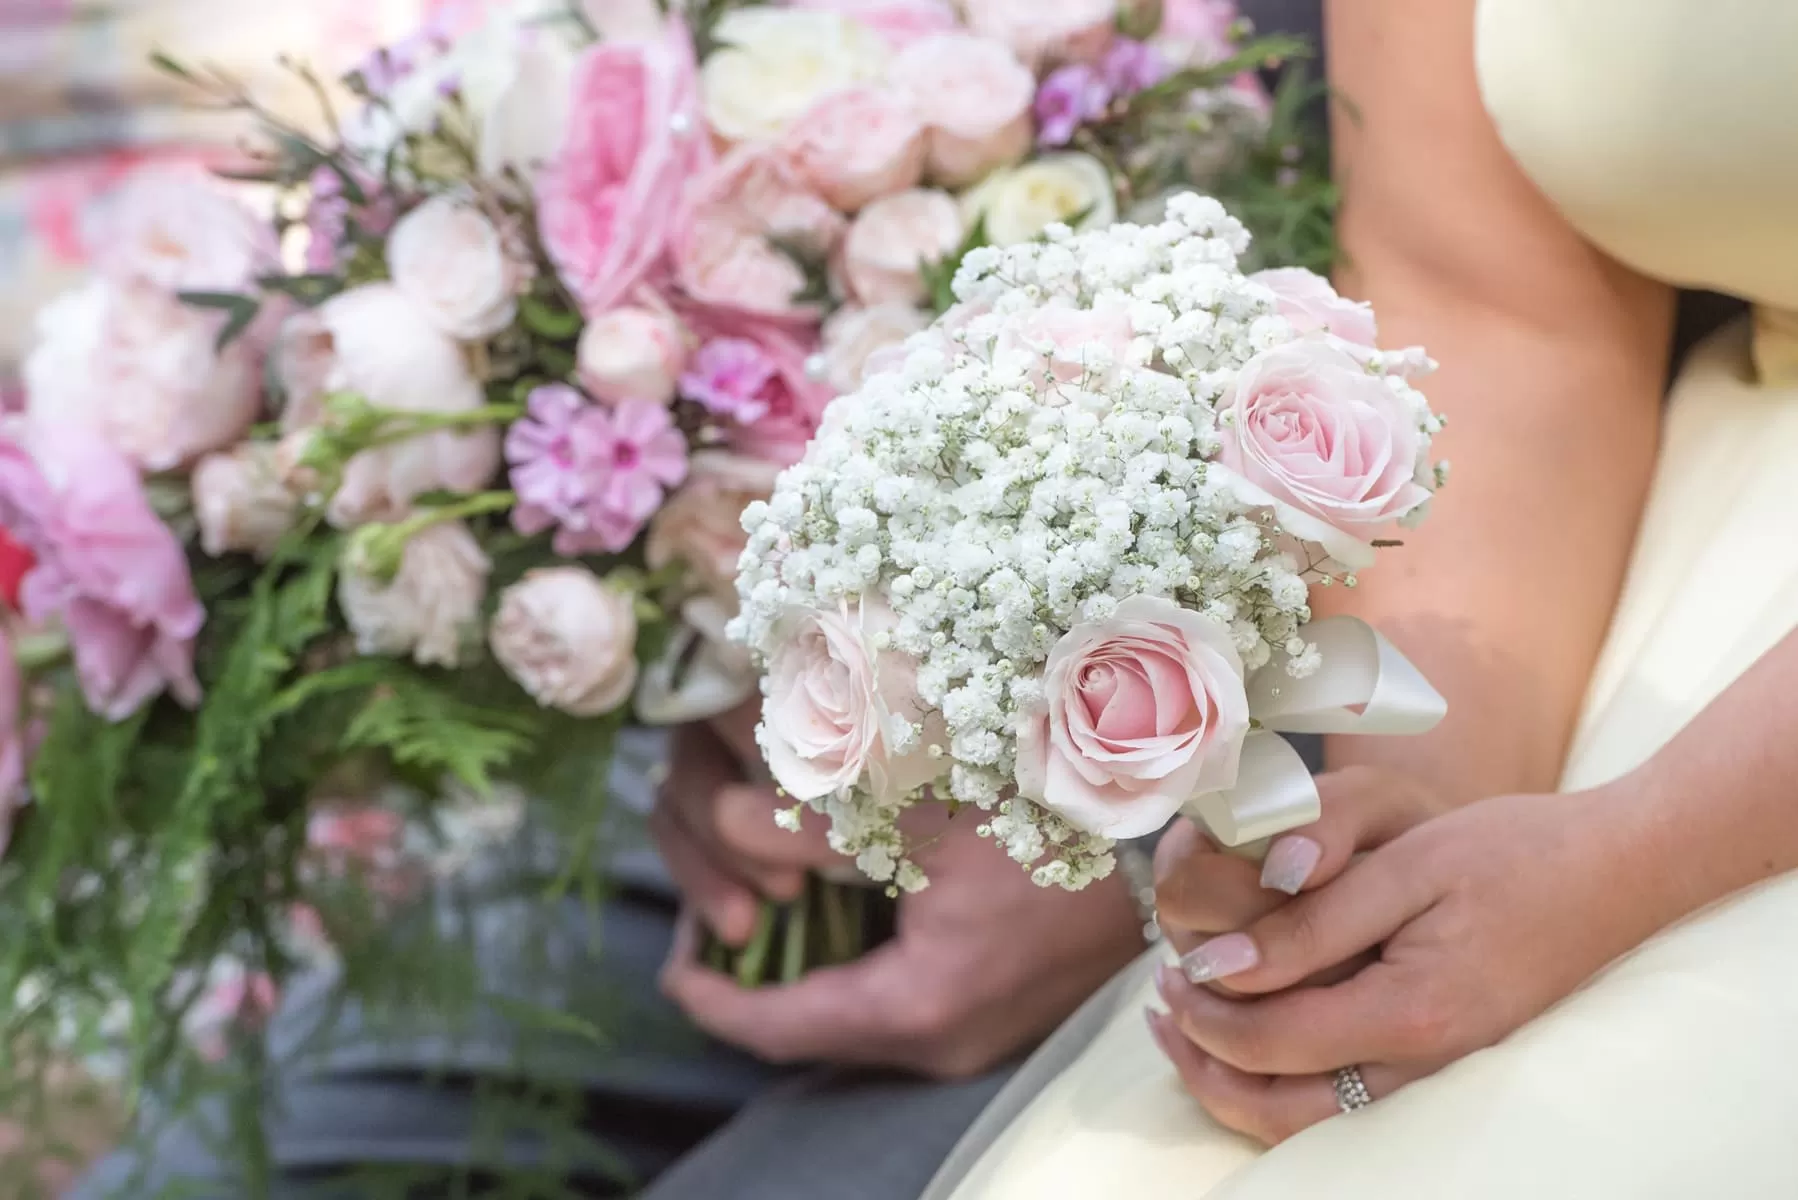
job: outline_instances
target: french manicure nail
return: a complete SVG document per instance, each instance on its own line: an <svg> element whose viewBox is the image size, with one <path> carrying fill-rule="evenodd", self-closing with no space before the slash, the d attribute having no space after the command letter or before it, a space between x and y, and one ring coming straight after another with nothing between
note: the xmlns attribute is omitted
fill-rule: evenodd
<svg viewBox="0 0 1798 1200"><path fill-rule="evenodd" d="M1230 933L1213 938L1187 954L1180 961L1182 970L1187 980L1196 985L1232 976L1255 967L1259 962L1259 954L1254 942L1249 936L1241 933Z"/></svg>
<svg viewBox="0 0 1798 1200"><path fill-rule="evenodd" d="M1264 888L1281 891L1296 896L1321 860L1323 849L1318 842L1302 835L1289 835L1274 842L1264 862L1260 882Z"/></svg>

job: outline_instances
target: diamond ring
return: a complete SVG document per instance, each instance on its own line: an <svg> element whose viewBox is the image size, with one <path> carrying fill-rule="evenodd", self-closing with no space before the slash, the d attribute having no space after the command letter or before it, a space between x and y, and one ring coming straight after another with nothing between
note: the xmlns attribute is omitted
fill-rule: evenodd
<svg viewBox="0 0 1798 1200"><path fill-rule="evenodd" d="M1345 1114L1370 1105L1373 1099L1366 1085L1358 1066L1351 1065L1337 1070L1333 1076L1333 1089L1339 1107Z"/></svg>

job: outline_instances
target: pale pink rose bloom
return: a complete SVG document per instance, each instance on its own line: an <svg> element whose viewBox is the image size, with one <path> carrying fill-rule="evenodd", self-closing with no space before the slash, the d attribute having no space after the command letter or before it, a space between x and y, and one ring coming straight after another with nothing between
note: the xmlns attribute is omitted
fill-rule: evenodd
<svg viewBox="0 0 1798 1200"><path fill-rule="evenodd" d="M480 408L486 400L457 342L436 328L416 305L394 285L376 282L339 294L315 310L317 323L304 325L296 340L295 356L311 369L328 355L330 364L324 372L324 391L353 393L379 408L424 413L454 413ZM350 459L328 509L328 518L340 528L402 517L415 497L433 491L475 492L487 485L500 463L500 441L497 427L485 425L466 431L438 430L362 451ZM315 397L310 405L291 395L282 422L290 432L322 417Z"/></svg>
<svg viewBox="0 0 1798 1200"><path fill-rule="evenodd" d="M997 353L1023 353L1031 359L1028 371L1039 388L1051 382L1059 384L1099 383L1119 365L1133 362L1134 329L1123 308L1102 306L1091 309L1043 308L1008 326L998 338Z"/></svg>
<svg viewBox="0 0 1798 1200"><path fill-rule="evenodd" d="M954 188L973 182L992 170L1018 161L1028 153L1033 137L1031 113L1035 92L1035 77L1002 42L967 34L955 33L927 37L911 44L896 55L889 71L892 84L906 96L927 130L927 170L935 181Z"/></svg>
<svg viewBox="0 0 1798 1200"><path fill-rule="evenodd" d="M284 536L293 526L299 503L282 478L274 442L245 442L227 451L203 457L194 468L189 480L195 518L199 526L201 550L215 557L231 552L244 552L266 561Z"/></svg>
<svg viewBox="0 0 1798 1200"><path fill-rule="evenodd" d="M539 227L544 246L562 279L586 314L597 314L619 303L655 267L667 247L682 183L709 163L710 151L703 131L691 41L683 22L670 19L664 36L656 40L600 42L586 51L576 65L566 133L560 148L539 177L537 189Z"/></svg>
<svg viewBox="0 0 1798 1200"><path fill-rule="evenodd" d="M808 186L791 158L770 145L746 144L733 150L711 170L693 180L683 198L671 249L675 279L686 296L700 304L745 315L788 320L810 319L815 311L798 300L807 283L803 270L784 246L823 258L838 243L845 220Z"/></svg>
<svg viewBox="0 0 1798 1200"><path fill-rule="evenodd" d="M735 584L738 560L748 540L740 518L748 503L769 498L780 468L766 461L725 452L711 451L696 453L690 461L687 481L651 519L646 547L646 558L652 570L684 562L698 588L732 613L737 607Z"/></svg>
<svg viewBox="0 0 1798 1200"><path fill-rule="evenodd" d="M533 569L503 592L489 631L489 641L499 665L539 704L578 716L600 716L618 709L628 698L637 681L636 641L638 629L631 595L614 589L584 567L564 566Z"/></svg>
<svg viewBox="0 0 1798 1200"><path fill-rule="evenodd" d="M147 167L132 176L106 203L93 234L93 259L100 272L119 283L148 285L167 291L243 292L252 289L257 276L277 270L277 248L273 229L225 192L221 184L196 165Z"/></svg>
<svg viewBox="0 0 1798 1200"><path fill-rule="evenodd" d="M959 25L953 8L940 0L798 0L788 7L833 12L852 19L881 36L891 48L898 49L930 35L957 31Z"/></svg>
<svg viewBox="0 0 1798 1200"><path fill-rule="evenodd" d="M868 86L836 92L824 97L789 129L783 142L800 175L817 195L841 211L854 212L877 198L915 186L922 178L925 154L925 130L907 101L891 92Z"/></svg>
<svg viewBox="0 0 1798 1200"><path fill-rule="evenodd" d="M479 622L491 563L475 538L463 522L451 521L430 525L407 540L396 572L389 580L376 577L351 558L342 564L337 583L337 601L361 655L408 656L421 665L458 666Z"/></svg>
<svg viewBox="0 0 1798 1200"><path fill-rule="evenodd" d="M1097 62L1109 47L1117 15L1117 0L963 0L973 32L1005 43L1022 61L1036 70L1051 63L1068 61Z"/></svg>
<svg viewBox="0 0 1798 1200"><path fill-rule="evenodd" d="M1163 828L1192 796L1233 787L1249 719L1243 666L1226 625L1160 597L1137 596L1122 601L1110 619L1074 625L1050 650L1043 677L1046 706L1020 720L1017 743L1018 794L1043 805L1081 831L1117 839L1145 836Z"/></svg>
<svg viewBox="0 0 1798 1200"><path fill-rule="evenodd" d="M792 624L769 663L760 739L776 782L797 800L817 800L858 786L882 802L899 799L938 778L946 760L929 756L928 745L941 736L940 717L904 751L893 742L893 718L916 720L925 713L916 691L917 661L896 651L876 651L873 638L897 622L888 605L876 596L865 596L859 604L836 611L806 611L787 618Z"/></svg>
<svg viewBox="0 0 1798 1200"><path fill-rule="evenodd" d="M1430 493L1415 480L1424 438L1410 401L1337 347L1318 341L1299 341L1263 352L1245 364L1220 408L1221 465L1234 476L1232 483L1245 502L1271 506L1283 531L1299 539L1318 544L1346 569L1359 569L1372 563L1371 535L1423 503Z"/></svg>
<svg viewBox="0 0 1798 1200"><path fill-rule="evenodd" d="M885 303L868 307L844 306L827 319L821 330L821 350L824 360L826 381L841 394L857 390L864 378L881 368L911 335L928 327L930 319L926 312L907 303Z"/></svg>
<svg viewBox="0 0 1798 1200"><path fill-rule="evenodd" d="M323 418L322 404L336 360L334 339L318 309L303 309L288 316L281 324L270 351L270 369L280 402L279 414L282 431L291 432L318 424Z"/></svg>
<svg viewBox="0 0 1798 1200"><path fill-rule="evenodd" d="M1324 331L1346 341L1371 348L1377 344L1377 326L1371 305L1342 298L1325 278L1303 268L1274 268L1258 272L1248 277L1275 293L1277 311L1302 335Z"/></svg>
<svg viewBox="0 0 1798 1200"><path fill-rule="evenodd" d="M438 194L400 218L389 237L386 256L393 282L438 329L459 340L470 341L488 338L512 324L525 270L509 253L500 232L484 213L462 198Z"/></svg>
<svg viewBox="0 0 1798 1200"><path fill-rule="evenodd" d="M587 322L577 346L577 374L584 389L599 402L612 405L638 398L666 405L674 399L678 380L688 358L688 334L677 318L660 308L626 306L609 310Z"/></svg>
<svg viewBox="0 0 1798 1200"><path fill-rule="evenodd" d="M1217 62L1229 56L1234 50L1234 32L1241 15L1235 0L1162 0L1161 20L1153 39L1173 60L1186 65L1202 65Z"/></svg>
<svg viewBox="0 0 1798 1200"><path fill-rule="evenodd" d="M717 310L693 313L692 325L702 338L741 338L754 342L774 371L755 395L757 414L752 422L734 425L726 431L729 443L737 451L783 466L798 462L836 393L823 376L823 364L815 337L780 323L739 318Z"/></svg>
<svg viewBox="0 0 1798 1200"><path fill-rule="evenodd" d="M23 365L28 411L32 416L85 423L146 471L171 471L240 439L261 412L262 330L255 326L219 354L215 341L226 316L217 311L192 307L149 285L116 283L97 278L53 301L37 318L39 339Z"/></svg>
<svg viewBox="0 0 1798 1200"><path fill-rule="evenodd" d="M864 306L896 302L917 305L928 299L921 270L948 257L958 249L963 238L961 216L955 200L944 191L917 188L877 199L857 216L844 243L841 269L851 295Z"/></svg>
<svg viewBox="0 0 1798 1200"><path fill-rule="evenodd" d="M0 526L35 556L35 566L24 578L21 590L22 614L32 622L60 622L68 634L84 696L91 710L111 720L122 720L165 689L190 708L201 694L193 670L193 641L206 617L194 593L181 544L150 508L137 469L85 426L64 422L32 421L0 436Z"/></svg>

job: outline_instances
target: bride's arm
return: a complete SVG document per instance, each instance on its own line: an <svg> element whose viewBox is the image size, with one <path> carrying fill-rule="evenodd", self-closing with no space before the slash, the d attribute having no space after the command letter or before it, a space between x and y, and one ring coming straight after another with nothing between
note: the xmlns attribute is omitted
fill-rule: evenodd
<svg viewBox="0 0 1798 1200"><path fill-rule="evenodd" d="M1671 291L1619 266L1579 237L1525 178L1502 145L1478 95L1473 58L1473 0L1326 0L1326 26L1333 85L1340 96L1333 132L1338 175L1344 190L1342 289L1377 305L1383 346L1422 344L1444 365L1424 386L1450 424L1438 443L1454 474L1427 522L1349 591L1313 592L1320 609L1354 612L1388 633L1419 663L1449 701L1449 717L1429 738L1340 739L1328 751L1331 766L1388 761L1466 798L1553 787L1585 685L1616 599L1655 455L1672 309Z"/></svg>

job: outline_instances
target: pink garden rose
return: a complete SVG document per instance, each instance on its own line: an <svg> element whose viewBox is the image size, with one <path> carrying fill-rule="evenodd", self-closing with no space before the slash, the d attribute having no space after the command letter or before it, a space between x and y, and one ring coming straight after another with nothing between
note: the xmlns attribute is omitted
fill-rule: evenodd
<svg viewBox="0 0 1798 1200"><path fill-rule="evenodd" d="M602 403L616 404L632 398L667 404L673 400L679 376L688 358L688 335L678 319L664 309L621 305L587 322L577 346L577 376L587 392Z"/></svg>
<svg viewBox="0 0 1798 1200"><path fill-rule="evenodd" d="M905 303L888 303L865 307L844 305L825 321L821 331L821 351L824 361L826 382L840 394L855 391L864 379L894 359L903 360L902 346L907 338L930 326L930 316L926 311Z"/></svg>
<svg viewBox="0 0 1798 1200"><path fill-rule="evenodd" d="M915 186L923 175L926 132L906 100L886 90L865 87L835 92L823 98L786 132L785 145L801 176L816 194L840 211L852 213L880 197Z"/></svg>
<svg viewBox="0 0 1798 1200"><path fill-rule="evenodd" d="M738 560L748 540L740 518L744 509L753 501L770 497L779 468L768 462L725 452L711 451L693 455L687 481L651 519L646 547L647 562L653 570L678 562L686 564L697 586L731 613L737 606L735 586Z"/></svg>
<svg viewBox="0 0 1798 1200"><path fill-rule="evenodd" d="M137 470L86 426L68 422L32 421L0 435L0 522L37 560L22 584L22 614L31 622L60 622L68 634L85 699L94 713L120 721L165 689L191 708L201 695L193 670L193 642L206 616L195 596L181 544L149 507Z"/></svg>
<svg viewBox="0 0 1798 1200"><path fill-rule="evenodd" d="M913 189L881 197L862 211L853 222L843 247L842 274L854 299L865 306L893 302L922 304L927 298L922 269L952 256L964 239L961 217L956 201L945 192L931 189Z"/></svg>
<svg viewBox="0 0 1798 1200"><path fill-rule="evenodd" d="M1111 41L1117 13L1117 0L965 0L965 6L973 32L1003 42L1026 64L1034 68L1062 61L1096 62L1103 56Z"/></svg>
<svg viewBox="0 0 1798 1200"><path fill-rule="evenodd" d="M789 7L837 13L850 18L881 36L891 48L897 49L930 35L957 31L959 25L953 8L940 0L798 0Z"/></svg>
<svg viewBox="0 0 1798 1200"><path fill-rule="evenodd" d="M1122 601L1109 619L1075 625L1050 649L1043 680L1047 706L1022 720L1017 741L1018 793L1041 804L1082 831L1118 839L1144 836L1163 828L1193 795L1232 787L1250 720L1243 667L1226 625L1160 597L1138 596Z"/></svg>
<svg viewBox="0 0 1798 1200"><path fill-rule="evenodd" d="M239 292L252 288L256 276L278 269L274 229L225 192L219 183L197 165L149 167L132 176L106 203L93 239L94 260L101 272L118 283L149 285L167 292L186 291Z"/></svg>
<svg viewBox="0 0 1798 1200"><path fill-rule="evenodd" d="M1271 268L1252 274L1250 279L1269 288L1275 294L1277 311L1302 335L1324 331L1346 341L1371 348L1377 344L1377 326L1371 305L1342 298L1325 278L1303 268Z"/></svg>
<svg viewBox="0 0 1798 1200"><path fill-rule="evenodd" d="M750 144L737 148L706 173L692 181L682 202L671 246L675 278L684 293L699 304L736 313L792 321L816 317L813 309L799 300L807 284L804 268L793 258L793 250L823 259L841 238L845 221L808 184L790 157L767 145Z"/></svg>
<svg viewBox="0 0 1798 1200"><path fill-rule="evenodd" d="M539 704L579 716L598 716L614 711L628 700L640 673L636 655L638 627L631 593L614 588L585 567L574 565L532 569L503 592L489 631L489 645L502 668Z"/></svg>
<svg viewBox="0 0 1798 1200"><path fill-rule="evenodd" d="M1008 327L999 336L997 352L1024 354L1031 359L1027 371L1038 388L1052 383L1076 385L1092 376L1088 390L1096 390L1092 384L1106 376L1115 365L1132 361L1134 332L1127 313L1121 307L1103 306L1087 309L1045 307Z"/></svg>
<svg viewBox="0 0 1798 1200"><path fill-rule="evenodd" d="M1420 505L1430 494L1416 479L1424 437L1410 401L1337 347L1318 341L1298 341L1263 352L1244 365L1220 410L1221 464L1234 475L1237 491L1247 503L1271 505L1282 528L1297 538L1320 545L1345 569L1359 569L1372 562L1371 534Z"/></svg>
<svg viewBox="0 0 1798 1200"><path fill-rule="evenodd" d="M1028 152L1032 141L1032 109L1036 84L1034 76L1001 41L960 33L949 33L921 39L894 56L890 76L928 130L927 170L935 181L954 188L973 182L994 168L1016 162Z"/></svg>
<svg viewBox="0 0 1798 1200"><path fill-rule="evenodd" d="M587 315L599 314L625 298L659 261L667 245L682 183L709 162L710 153L702 126L690 35L679 20L670 20L665 35L657 40L600 42L586 51L575 67L567 129L562 144L537 181L538 217L543 243L560 276Z"/></svg>
<svg viewBox="0 0 1798 1200"><path fill-rule="evenodd" d="M865 596L859 605L836 611L807 611L790 618L795 624L769 663L760 740L776 782L797 800L816 800L860 787L879 799L897 799L934 780L946 761L929 756L930 730L903 746L893 740L893 717L914 719L924 711L916 691L916 661L901 653L874 649L874 635L890 628L897 620L883 600Z"/></svg>
<svg viewBox="0 0 1798 1200"><path fill-rule="evenodd" d="M499 229L475 204L462 197L443 194L432 197L399 219L387 243L387 261L393 282L434 325L454 339L471 341L489 338L511 324L516 313L518 296L528 282L524 265L514 257Z"/></svg>

